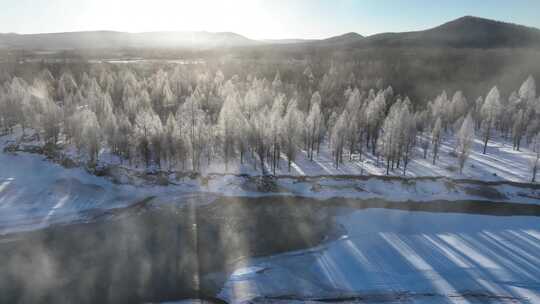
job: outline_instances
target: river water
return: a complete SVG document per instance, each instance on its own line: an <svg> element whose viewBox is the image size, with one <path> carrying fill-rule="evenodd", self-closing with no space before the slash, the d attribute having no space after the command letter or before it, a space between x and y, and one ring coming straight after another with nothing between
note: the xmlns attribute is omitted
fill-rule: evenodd
<svg viewBox="0 0 540 304"><path fill-rule="evenodd" d="M211 203L200 204L195 200L187 204L173 205L150 203L107 213L90 222L51 227L37 231L0 236L0 303L125 303L160 302L191 298L213 299L215 303L248 301L264 303L274 302L284 303L307 299L343 302L344 297L374 303L382 299L389 303L404 300L422 303L468 303L475 299L497 301L503 299L521 302L535 300L540 291L540 259L536 253L540 252L540 206L511 204L469 203L393 203L336 199L324 201L293 197L264 197L260 198L220 198Z"/></svg>

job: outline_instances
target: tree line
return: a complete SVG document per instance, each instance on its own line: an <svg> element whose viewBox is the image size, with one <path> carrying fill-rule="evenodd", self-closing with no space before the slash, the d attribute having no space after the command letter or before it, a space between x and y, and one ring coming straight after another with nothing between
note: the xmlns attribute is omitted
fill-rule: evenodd
<svg viewBox="0 0 540 304"><path fill-rule="evenodd" d="M7 134L20 125L23 134L34 134L39 141L52 145L73 145L90 164L97 164L103 151L108 151L130 165L166 170L199 171L213 162L224 163L227 171L230 164L248 162L263 174L275 174L277 169L285 166L290 170L299 152L304 152L309 160L314 160L324 144L331 152L334 166L338 167L345 161L360 161L368 155L375 157L378 165L385 166L386 173L397 170L406 174L407 167L414 157L429 158L435 166L444 136L456 136L454 152L457 157L459 170L463 170L476 135L482 139L485 155L489 141L496 135L511 141L518 152L524 144L531 146L538 156L530 162L534 181L540 157L540 99L536 95L535 79L528 77L519 89L504 98L495 85L484 97L469 99L460 90L451 95L443 92L427 103L413 103L410 99L395 92L391 86L384 86L382 79L357 79L353 71L333 64L321 75L315 75L310 64L305 63L299 72L283 79L278 69L271 79L250 74L225 74L221 70L206 66L170 65L158 68L149 65L139 68L130 65L114 66L96 63L87 71L76 74L67 69L54 76L47 68L36 74L30 80L8 75L0 90L0 128Z"/></svg>

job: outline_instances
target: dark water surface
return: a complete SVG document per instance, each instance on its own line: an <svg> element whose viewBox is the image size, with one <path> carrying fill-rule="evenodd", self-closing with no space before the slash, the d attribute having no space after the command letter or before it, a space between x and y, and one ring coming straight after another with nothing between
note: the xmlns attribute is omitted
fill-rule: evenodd
<svg viewBox="0 0 540 304"><path fill-rule="evenodd" d="M380 208L436 212L449 212L500 215L517 215L540 216L540 206L513 204L494 204L483 202L465 202L397 203L335 199L324 201L304 198L282 197L258 198L221 198L212 204L202 205L195 202L180 206L162 206L141 205L112 213L92 223L58 226L36 231L0 236L0 303L127 303L154 302L187 298L211 298L219 292L229 274L236 266L252 257L269 255L311 247L340 236L344 231L335 221L335 216L351 209Z"/></svg>

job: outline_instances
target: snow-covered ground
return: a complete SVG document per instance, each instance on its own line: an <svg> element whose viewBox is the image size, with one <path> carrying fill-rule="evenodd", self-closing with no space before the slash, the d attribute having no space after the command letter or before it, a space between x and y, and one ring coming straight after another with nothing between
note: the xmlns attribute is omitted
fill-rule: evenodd
<svg viewBox="0 0 540 304"><path fill-rule="evenodd" d="M251 303L305 303L293 299L319 299L323 300L336 299L334 303L540 303L540 236L540 224L537 217L503 217L480 215L444 214L377 209L347 210L337 220L346 228L347 235L339 239L314 248L246 261L229 278L219 296L234 303L257 299Z"/></svg>
<svg viewBox="0 0 540 304"><path fill-rule="evenodd" d="M503 180L527 183L531 181L532 173L529 163L534 154L530 149L523 147L518 151L513 150L511 142L499 137L489 141L486 155L483 152L483 141L479 138L475 139L469 158L466 163L462 174L459 173L458 160L452 153L456 145L455 138L448 136L443 140L438 158L434 166L432 162L431 149L425 160L422 151L418 146L406 171L406 177L434 177L434 176L463 179L471 179L495 181ZM322 144L319 155L315 155L313 162L309 159L305 150L299 153L289 173L287 166L287 159L283 155L280 169L276 170L276 175L296 175L303 176L326 175L386 175L386 169L382 161L377 166L377 160L369 153L363 156L363 161L356 159L350 160L348 155L344 154L344 162L337 169L327 144ZM251 165L230 164L227 172L234 173L260 174L260 171L255 170ZM224 164L211 164L211 167L205 168L205 172L225 172ZM396 176L403 176L403 169L396 169L389 174Z"/></svg>
<svg viewBox="0 0 540 304"><path fill-rule="evenodd" d="M63 222L79 219L85 211L95 209L105 209L125 206L141 200L144 194L131 186L118 186L113 184L105 179L91 175L81 168L67 169L46 160L41 156L31 154L21 153L15 156L0 152L0 232L9 232L11 227L17 227L17 230L26 229L34 229L46 226L52 223Z"/></svg>

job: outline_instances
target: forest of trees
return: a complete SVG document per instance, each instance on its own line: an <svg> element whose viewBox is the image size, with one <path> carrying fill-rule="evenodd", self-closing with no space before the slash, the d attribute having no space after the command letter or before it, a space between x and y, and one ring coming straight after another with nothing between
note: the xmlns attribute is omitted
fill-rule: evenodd
<svg viewBox="0 0 540 304"><path fill-rule="evenodd" d="M503 97L496 86L483 97L472 98L459 91L450 94L443 92L427 103L413 102L406 96L397 93L381 79L360 79L348 69L334 64L321 75L315 75L310 64L305 64L297 75L288 75L285 81L278 69L270 79L254 75L239 75L203 65L170 65L157 68L149 66L94 64L85 72L75 72L65 69L52 73L46 68L29 79L4 74L5 81L0 87L0 129L4 134L13 132L18 125L24 134L34 134L41 143L58 146L73 145L90 164L96 164L104 150L113 153L128 165L164 170L197 171L213 162L224 163L226 169L230 164L247 162L263 174L275 174L277 167L286 166L289 171L299 151L304 151L310 160L316 158L323 144L329 146L336 168L346 161L371 154L388 173L399 169L404 175L412 158L429 158L433 165L437 163L441 143L446 136L456 136L455 150L459 171L463 170L475 136L483 140L485 154L488 142L498 135L512 141L515 151L528 144L539 156L530 162L534 181L540 153L540 98L536 96L535 80L530 76L515 92Z"/></svg>

